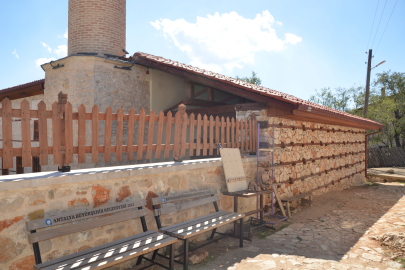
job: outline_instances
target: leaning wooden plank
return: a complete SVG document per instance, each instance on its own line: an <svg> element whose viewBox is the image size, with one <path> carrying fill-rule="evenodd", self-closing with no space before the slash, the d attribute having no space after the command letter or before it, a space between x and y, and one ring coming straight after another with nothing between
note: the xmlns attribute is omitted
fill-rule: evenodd
<svg viewBox="0 0 405 270"><path fill-rule="evenodd" d="M214 118L211 114L209 121L210 121L209 124L209 155L213 155L214 153L214 127L215 125Z"/></svg>
<svg viewBox="0 0 405 270"><path fill-rule="evenodd" d="M142 108L140 111L139 118L138 135L137 160L142 160L143 156L144 135L145 121L145 110Z"/></svg>
<svg viewBox="0 0 405 270"><path fill-rule="evenodd" d="M46 109L46 105L45 102L41 101L38 105L38 118L39 140L39 145L40 155L39 153L40 161L40 165L48 165L48 152L49 154L48 145L48 138ZM40 135L43 134L42 136Z"/></svg>
<svg viewBox="0 0 405 270"><path fill-rule="evenodd" d="M201 131L202 125L202 121L201 114L198 114L197 117L197 124L196 133L197 131L196 140L196 156L200 156L202 147L201 146L201 135L202 129Z"/></svg>
<svg viewBox="0 0 405 270"><path fill-rule="evenodd" d="M28 101L24 99L20 104L21 108L21 130L22 144L21 142L22 148L22 167L30 167L31 165L31 138L30 117L30 106Z"/></svg>
<svg viewBox="0 0 405 270"><path fill-rule="evenodd" d="M145 232L135 235L124 238L98 246L65 256L49 261L48 261L36 266L40 269L45 268L50 266L61 265L65 262L73 259L77 259L79 257L85 258L90 257L90 254L95 253L99 253L103 250L107 248L116 248L124 246L129 242L138 241L143 241L152 237L156 237L162 234L150 229L149 231ZM57 269L57 267L54 268Z"/></svg>
<svg viewBox="0 0 405 270"><path fill-rule="evenodd" d="M214 202L219 200L218 194L214 196L212 196L198 200L196 200L189 202L185 202L179 205L172 205L164 207L162 207L157 211L161 214L160 215L173 213L177 212L191 208L203 205L209 203Z"/></svg>
<svg viewBox="0 0 405 270"><path fill-rule="evenodd" d="M150 113L148 129L147 144L146 159L151 159L152 157L152 149L154 133L154 123L155 113L153 109Z"/></svg>
<svg viewBox="0 0 405 270"><path fill-rule="evenodd" d="M135 116L133 107L129 110L128 121L127 142L127 160L129 161L133 159L133 149L134 129Z"/></svg>
<svg viewBox="0 0 405 270"><path fill-rule="evenodd" d="M170 235L172 233L178 234L198 228L205 224L206 225L212 223L213 223L219 220L223 220L230 217L237 216L238 216L238 213L230 212L225 212L225 211L221 213L223 214L207 217L209 216L204 216L198 219L189 220L192 222L184 222L177 224L179 226L173 226L173 227L169 229L165 228L164 227L162 232L166 233ZM220 212L215 212L218 213Z"/></svg>
<svg viewBox="0 0 405 270"><path fill-rule="evenodd" d="M169 148L171 139L171 135L172 117L172 113L170 112L167 113L166 124L165 142L164 157L165 158L169 158L170 154L170 150Z"/></svg>
<svg viewBox="0 0 405 270"><path fill-rule="evenodd" d="M116 139L116 161L122 161L122 154L123 136L123 109L120 107L117 111L117 120Z"/></svg>
<svg viewBox="0 0 405 270"><path fill-rule="evenodd" d="M98 154L99 138L99 109L97 105L94 105L92 109L92 146L91 150L92 156L92 161L93 163L97 163L99 160Z"/></svg>
<svg viewBox="0 0 405 270"><path fill-rule="evenodd" d="M89 262L80 269L91 270L105 269L107 265L109 267L140 256L141 255L145 254L164 247L177 242L178 240L173 237L165 237L157 243L151 243L147 245L140 248L130 249L134 246L125 248L124 250L129 250L121 252L121 250L113 251L107 251L104 256L94 256L85 262Z"/></svg>
<svg viewBox="0 0 405 270"><path fill-rule="evenodd" d="M70 102L67 102L65 106L65 152L66 162L65 166L71 163L73 163L73 127L72 110L72 106Z"/></svg>
<svg viewBox="0 0 405 270"><path fill-rule="evenodd" d="M206 156L207 154L208 147L207 134L208 123L208 119L207 115L204 115L203 120L203 156Z"/></svg>
<svg viewBox="0 0 405 270"><path fill-rule="evenodd" d="M92 218L105 215L114 213L125 210L137 208L146 205L145 199L138 199L140 200L135 200L128 203L119 203L110 205L103 207L98 208L94 210L90 210L78 211L68 214L59 215L26 222L26 227L28 231L55 226L80 220Z"/></svg>
<svg viewBox="0 0 405 270"><path fill-rule="evenodd" d="M53 164L61 164L61 144L60 125L60 121L59 106L57 102L55 101L52 105L52 131L53 147L52 151L53 155Z"/></svg>
<svg viewBox="0 0 405 270"><path fill-rule="evenodd" d="M218 211L220 212L216 212L203 216L190 220L180 223L165 227L159 229L160 232L171 231L175 230L179 228L182 228L190 226L195 226L193 225L200 223L198 222L203 222L209 219L217 218L218 217L223 216L229 213L230 212L224 211Z"/></svg>
<svg viewBox="0 0 405 270"><path fill-rule="evenodd" d="M203 190L191 192L180 194L176 194L152 198L152 204L154 205L163 203L176 202L176 201L188 199L200 197L210 195L214 195L217 193L216 190L205 189L207 190Z"/></svg>
<svg viewBox="0 0 405 270"><path fill-rule="evenodd" d="M244 217L244 214L236 214L238 215L224 220L217 221L208 225L204 225L204 227L199 228L189 231L185 232L181 234L176 234L176 237L182 239L184 239L200 234L213 229L224 225L235 221Z"/></svg>
<svg viewBox="0 0 405 270"><path fill-rule="evenodd" d="M101 218L96 219L84 222L77 223L64 226L53 229L47 230L42 231L31 234L28 236L30 244L37 242L46 240L73 233L82 231L115 223L144 216L148 214L148 209L140 209L142 210L131 211Z"/></svg>
<svg viewBox="0 0 405 270"><path fill-rule="evenodd" d="M86 137L86 123L85 116L86 110L85 105L81 104L78 109L78 163L85 163L86 161L85 155L86 155L85 151Z"/></svg>
<svg viewBox="0 0 405 270"><path fill-rule="evenodd" d="M273 185L274 193L280 208L282 213L284 217L286 217L286 213L284 209L283 205L281 201L278 193L278 189L277 189L276 185Z"/></svg>
<svg viewBox="0 0 405 270"><path fill-rule="evenodd" d="M190 143L189 150L189 154L190 156L194 156L194 150L196 145L194 140L195 134L195 117L194 113L191 113L190 118L190 138L189 145Z"/></svg>
<svg viewBox="0 0 405 270"><path fill-rule="evenodd" d="M110 162L111 158L111 144L112 124L112 109L109 105L106 110L105 128L104 141L104 161L106 162Z"/></svg>
<svg viewBox="0 0 405 270"><path fill-rule="evenodd" d="M12 130L12 106L11 102L8 98L4 98L2 102L2 132L3 138L2 136L3 144L3 153L2 157L3 165L2 169L10 169L14 167L13 160L13 153Z"/></svg>
<svg viewBox="0 0 405 270"><path fill-rule="evenodd" d="M160 111L158 121L158 126L157 139L156 146L155 157L156 159L160 159L161 155L162 148L161 148L163 136L163 129L164 119L164 115L163 111Z"/></svg>

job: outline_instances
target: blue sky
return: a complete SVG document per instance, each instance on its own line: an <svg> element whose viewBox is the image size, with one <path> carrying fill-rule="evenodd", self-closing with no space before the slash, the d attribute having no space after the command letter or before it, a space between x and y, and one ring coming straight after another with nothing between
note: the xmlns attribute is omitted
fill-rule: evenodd
<svg viewBox="0 0 405 270"><path fill-rule="evenodd" d="M305 99L323 87L350 87L354 85L364 85L365 81L367 56L365 52L373 45L373 66L383 60L387 62L373 70L372 80L376 73L386 70L405 72L405 56L403 49L405 42L405 0L335 1L292 1L288 0L246 1L229 0L203 1L141 1L127 0L127 50L131 54L140 51L209 69L230 76L249 76L252 70L258 73L264 86ZM1 37L0 50L2 62L0 66L0 89L44 78L45 74L38 64L46 60L65 56L67 46L68 0L31 0L29 1L0 1L0 29ZM377 5L378 7L368 48L367 46ZM377 50L378 44L385 28L385 32ZM392 10L392 17L387 25Z"/></svg>

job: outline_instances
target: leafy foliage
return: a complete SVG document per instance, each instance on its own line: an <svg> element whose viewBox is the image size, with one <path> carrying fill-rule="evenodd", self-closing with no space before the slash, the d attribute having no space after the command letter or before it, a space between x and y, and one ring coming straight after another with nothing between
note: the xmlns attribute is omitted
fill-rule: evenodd
<svg viewBox="0 0 405 270"><path fill-rule="evenodd" d="M253 84L260 85L261 85L261 80L258 76L257 78L257 73L253 71L252 72L252 76L250 77L242 77L236 76L236 80L237 79L248 82Z"/></svg>

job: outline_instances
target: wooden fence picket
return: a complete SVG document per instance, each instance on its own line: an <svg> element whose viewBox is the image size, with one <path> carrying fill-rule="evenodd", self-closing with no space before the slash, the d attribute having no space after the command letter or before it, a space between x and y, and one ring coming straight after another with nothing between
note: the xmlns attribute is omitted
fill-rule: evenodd
<svg viewBox="0 0 405 270"><path fill-rule="evenodd" d="M169 158L170 154L170 148L171 136L172 118L172 113L170 112L167 113L166 122L166 126L165 143L164 154L164 158Z"/></svg>
<svg viewBox="0 0 405 270"><path fill-rule="evenodd" d="M203 118L203 156L206 156L207 154L208 147L209 147L207 139L208 139L207 136L208 122L208 118L206 114L205 114Z"/></svg>
<svg viewBox="0 0 405 270"><path fill-rule="evenodd" d="M234 148L236 147L235 138L235 120L233 117L231 120L231 145L230 147Z"/></svg>
<svg viewBox="0 0 405 270"><path fill-rule="evenodd" d="M31 153L31 139L30 112L30 106L28 101L27 100L23 100L20 104L21 112L21 125L22 147L22 167L30 167L31 165L32 154Z"/></svg>
<svg viewBox="0 0 405 270"><path fill-rule="evenodd" d="M7 98L5 98L2 102L2 125L3 153L2 158L3 162L3 166L2 169L10 169L14 167L13 157L13 153L12 130L12 106L11 101Z"/></svg>
<svg viewBox="0 0 405 270"><path fill-rule="evenodd" d="M66 161L66 165L67 167L69 163L73 163L73 131L72 106L70 102L67 102L65 105L65 143L66 148L65 149Z"/></svg>
<svg viewBox="0 0 405 270"><path fill-rule="evenodd" d="M104 133L105 131L104 138L104 161L106 162L110 162L111 160L111 144L112 124L112 109L109 105L106 110L105 117L105 126Z"/></svg>
<svg viewBox="0 0 405 270"><path fill-rule="evenodd" d="M138 135L138 139L137 156L137 160L142 160L143 156L144 137L145 116L145 110L143 109L141 109L139 114L139 118Z"/></svg>
<svg viewBox="0 0 405 270"><path fill-rule="evenodd" d="M61 131L60 122L61 122L58 102L55 101L52 105L52 131L53 137L52 135L53 143L53 163L56 164L60 164L62 163L61 150L61 140L60 129ZM40 164L43 165L44 160L40 158Z"/></svg>
<svg viewBox="0 0 405 270"><path fill-rule="evenodd" d="M85 163L86 161L85 155L86 133L86 122L85 118L86 110L85 105L81 104L78 109L78 163Z"/></svg>
<svg viewBox="0 0 405 270"><path fill-rule="evenodd" d="M133 159L133 154L134 148L133 144L134 136L134 127L135 119L134 121L135 115L134 110L132 107L129 111L128 117L128 121L127 140L127 161L129 161Z"/></svg>
<svg viewBox="0 0 405 270"><path fill-rule="evenodd" d="M122 155L123 137L123 109L120 107L117 111L117 120L116 139L116 161L122 161Z"/></svg>
<svg viewBox="0 0 405 270"><path fill-rule="evenodd" d="M226 132L225 130L226 134L226 145L224 145L228 148L231 148L232 146L230 139L230 131L231 125L229 117L227 117L226 120L226 128L225 126Z"/></svg>
<svg viewBox="0 0 405 270"><path fill-rule="evenodd" d="M42 101L38 103L38 117L39 145L39 149L40 165L48 165L48 133L47 122L46 109L46 105L44 101ZM32 160L31 156L29 159ZM27 166L30 167L31 165Z"/></svg>
<svg viewBox="0 0 405 270"><path fill-rule="evenodd" d="M99 136L99 109L97 105L94 105L92 109L92 147L92 161L93 163L97 163L99 160L98 154Z"/></svg>
<svg viewBox="0 0 405 270"><path fill-rule="evenodd" d="M220 125L221 127L220 118L217 116L216 115L215 122L215 142L216 144L220 143Z"/></svg>
<svg viewBox="0 0 405 270"><path fill-rule="evenodd" d="M214 126L215 122L214 121L214 117L211 115L209 119L210 122L209 123L209 155L213 155L214 153Z"/></svg>
<svg viewBox="0 0 405 270"><path fill-rule="evenodd" d="M155 158L158 159L162 156L161 155L162 148L161 148L163 136L163 129L164 119L164 115L163 111L160 111L158 118L158 127L157 138L155 154Z"/></svg>
<svg viewBox="0 0 405 270"><path fill-rule="evenodd" d="M225 144L225 128L226 122L225 124L225 119L223 116L221 119L221 139L220 144L221 142L222 147L226 147Z"/></svg>
<svg viewBox="0 0 405 270"><path fill-rule="evenodd" d="M189 139L190 137L189 146L189 154L190 156L194 156L194 152L195 146L196 145L194 141L195 127L195 117L194 113L191 113L190 116L190 134Z"/></svg>
<svg viewBox="0 0 405 270"><path fill-rule="evenodd" d="M201 114L198 114L197 117L197 121L196 138L196 156L200 156L202 147L201 146L201 139L202 125L202 119Z"/></svg>
<svg viewBox="0 0 405 270"><path fill-rule="evenodd" d="M155 113L153 109L150 113L149 118L148 134L147 139L147 146L146 155L146 159L151 159L152 157L153 136L154 134L154 125Z"/></svg>

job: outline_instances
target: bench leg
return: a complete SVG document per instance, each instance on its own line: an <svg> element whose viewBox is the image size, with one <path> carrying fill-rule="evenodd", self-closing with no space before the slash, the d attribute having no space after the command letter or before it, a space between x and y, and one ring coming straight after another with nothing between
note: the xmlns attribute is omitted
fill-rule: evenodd
<svg viewBox="0 0 405 270"><path fill-rule="evenodd" d="M142 263L143 255L142 255L140 256L139 256L137 260L136 265L140 265Z"/></svg>
<svg viewBox="0 0 405 270"><path fill-rule="evenodd" d="M188 270L188 239L186 239L184 240L183 253L184 251L183 255L184 265L183 269L186 270Z"/></svg>
<svg viewBox="0 0 405 270"><path fill-rule="evenodd" d="M174 245L172 244L170 245L169 254L169 270L173 270L174 268Z"/></svg>
<svg viewBox="0 0 405 270"><path fill-rule="evenodd" d="M213 229L213 230L209 239L212 240L214 238L217 228Z"/></svg>
<svg viewBox="0 0 405 270"><path fill-rule="evenodd" d="M240 231L239 230L240 238L240 247L243 247L243 218L240 219L240 224L239 229Z"/></svg>
<svg viewBox="0 0 405 270"><path fill-rule="evenodd" d="M158 248L157 250L155 250L153 254L151 259L154 261L156 258L158 252Z"/></svg>
<svg viewBox="0 0 405 270"><path fill-rule="evenodd" d="M291 214L290 209L290 204L287 200L286 205L288 218L290 218Z"/></svg>

